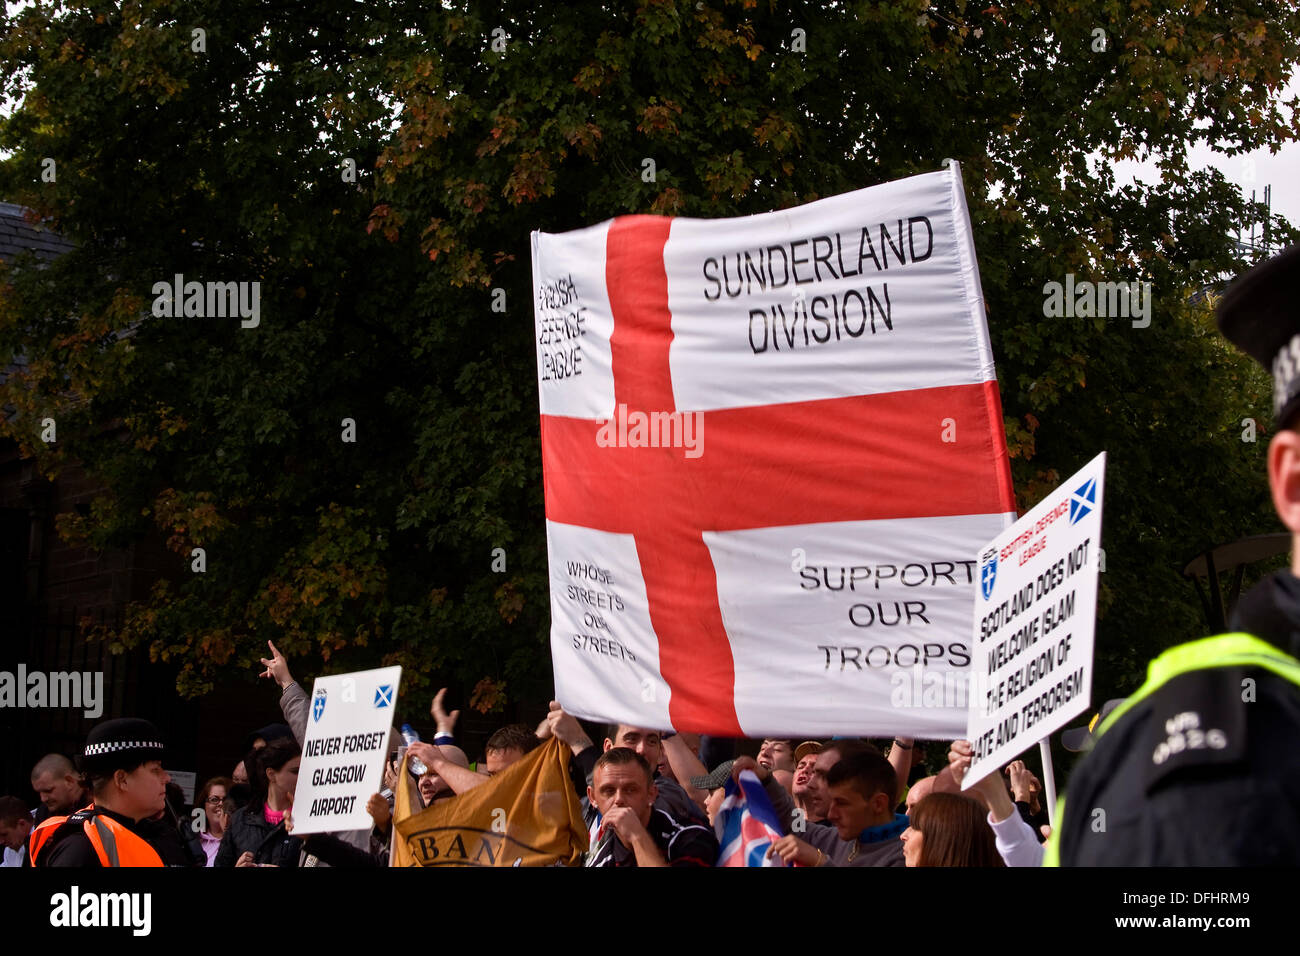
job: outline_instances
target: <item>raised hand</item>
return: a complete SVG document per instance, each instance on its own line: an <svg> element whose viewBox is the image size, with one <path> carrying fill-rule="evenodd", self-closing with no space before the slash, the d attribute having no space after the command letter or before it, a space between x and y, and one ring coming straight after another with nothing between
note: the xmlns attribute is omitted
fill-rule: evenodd
<svg viewBox="0 0 1300 956"><path fill-rule="evenodd" d="M1006 771L1010 780L1011 787L1014 798L1017 802L1029 803L1031 795L1031 783L1032 775L1025 766L1024 762L1016 759L1009 764Z"/></svg>
<svg viewBox="0 0 1300 956"><path fill-rule="evenodd" d="M613 829L622 843L630 848L636 838L649 835L633 810L627 807L611 807L603 818L600 834L602 837L606 830Z"/></svg>
<svg viewBox="0 0 1300 956"><path fill-rule="evenodd" d="M948 758L950 775L959 788L971 766L972 758L972 748L970 742L965 740L956 740L951 744Z"/></svg>
<svg viewBox="0 0 1300 956"><path fill-rule="evenodd" d="M270 640L267 641L272 655L270 659L260 659L260 663L268 668L258 676L274 679L283 690L293 681L286 660Z"/></svg>
<svg viewBox="0 0 1300 956"><path fill-rule="evenodd" d="M754 758L746 756L742 756L735 759L731 769L731 777L739 784L741 772L746 769L755 773L761 781L765 781L770 775L770 770L758 764Z"/></svg>
<svg viewBox="0 0 1300 956"><path fill-rule="evenodd" d="M371 795L366 805L366 809L381 832L387 832L392 817L387 800L377 793Z"/></svg>
<svg viewBox="0 0 1300 956"><path fill-rule="evenodd" d="M417 759L424 763L427 768L434 769L445 759L440 748L436 745L422 741L418 741L409 745L407 751L408 761Z"/></svg>
<svg viewBox="0 0 1300 956"><path fill-rule="evenodd" d="M459 709L447 713L444 707L444 700L447 693L447 688L443 687L437 693L433 699L431 707L431 715L435 720L437 733L454 735L454 729L460 714Z"/></svg>
<svg viewBox="0 0 1300 956"><path fill-rule="evenodd" d="M574 753L578 753L592 745L592 741L583 730L577 718L564 711L558 701L551 700L550 709L544 721L546 733L539 724L538 736L544 739L552 734L571 748Z"/></svg>

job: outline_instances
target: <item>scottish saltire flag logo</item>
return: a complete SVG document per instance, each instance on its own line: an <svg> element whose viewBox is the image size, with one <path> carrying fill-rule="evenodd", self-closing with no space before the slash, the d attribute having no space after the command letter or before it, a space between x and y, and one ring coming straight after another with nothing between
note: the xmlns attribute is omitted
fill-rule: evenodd
<svg viewBox="0 0 1300 956"><path fill-rule="evenodd" d="M1072 494L1069 503L1069 524L1073 525L1087 515L1091 513L1096 503L1096 478L1091 478Z"/></svg>
<svg viewBox="0 0 1300 956"><path fill-rule="evenodd" d="M312 713L314 721L319 721L323 713L326 702L326 692L323 688L316 690L312 705Z"/></svg>
<svg viewBox="0 0 1300 956"><path fill-rule="evenodd" d="M753 772L746 770L741 773L740 787L732 778L726 782L726 796L715 820L715 830L719 840L720 850L717 867L778 867L786 865L778 855L768 856L769 850L783 835L776 813L761 783Z"/></svg>
<svg viewBox="0 0 1300 956"><path fill-rule="evenodd" d="M393 695L393 685L382 685L375 690L374 701L374 707L379 708L391 706Z"/></svg>
<svg viewBox="0 0 1300 956"><path fill-rule="evenodd" d="M985 601L989 600L994 589L998 564L998 553L996 549L991 549L984 554L980 575L982 595Z"/></svg>

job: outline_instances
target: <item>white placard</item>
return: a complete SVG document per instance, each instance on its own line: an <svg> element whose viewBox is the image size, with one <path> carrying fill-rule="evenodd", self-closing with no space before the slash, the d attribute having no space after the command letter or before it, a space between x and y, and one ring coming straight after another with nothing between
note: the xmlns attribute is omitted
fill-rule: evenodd
<svg viewBox="0 0 1300 956"><path fill-rule="evenodd" d="M365 808L368 798L383 788L383 771L401 675L400 665L315 679L313 686L302 757L293 806L294 835L367 828L373 823Z"/></svg>
<svg viewBox="0 0 1300 956"><path fill-rule="evenodd" d="M182 790L186 804L192 804L194 800L196 787L196 772L186 771L166 770L172 782L177 784Z"/></svg>
<svg viewBox="0 0 1300 956"><path fill-rule="evenodd" d="M980 584L974 612L972 677L967 736L973 746L973 763L962 784L965 789L1089 709L1091 692L1105 462L1104 451L979 552Z"/></svg>

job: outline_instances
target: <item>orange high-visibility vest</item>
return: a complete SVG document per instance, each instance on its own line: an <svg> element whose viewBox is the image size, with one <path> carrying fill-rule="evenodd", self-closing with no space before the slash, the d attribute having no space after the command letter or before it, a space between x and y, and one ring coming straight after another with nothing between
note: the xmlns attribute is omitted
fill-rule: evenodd
<svg viewBox="0 0 1300 956"><path fill-rule="evenodd" d="M43 822L30 834L28 851L31 864L36 866L38 854L53 834L67 821L80 817L86 834L103 867L160 867L164 865L156 850L146 841L112 818L98 813L93 805L70 816L52 817Z"/></svg>

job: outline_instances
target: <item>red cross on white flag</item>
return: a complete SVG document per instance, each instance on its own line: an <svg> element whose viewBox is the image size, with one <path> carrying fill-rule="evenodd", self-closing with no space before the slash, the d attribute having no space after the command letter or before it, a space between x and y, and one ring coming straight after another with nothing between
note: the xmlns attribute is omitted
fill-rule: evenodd
<svg viewBox="0 0 1300 956"><path fill-rule="evenodd" d="M532 233L541 426L552 606L552 651L558 700L573 714L597 720L736 736L862 734L949 737L964 733L972 605L978 586L978 549L1016 518L998 392L960 172L952 163L942 170L768 214L720 221L629 215L569 234Z"/></svg>

